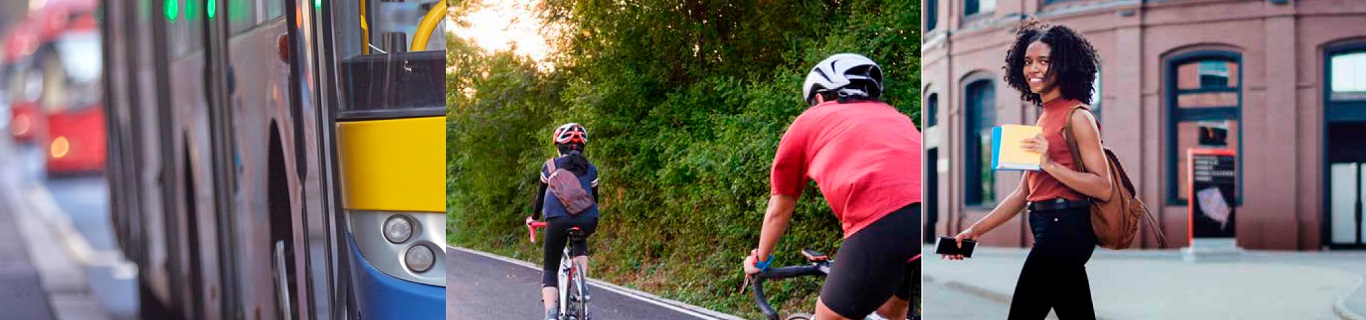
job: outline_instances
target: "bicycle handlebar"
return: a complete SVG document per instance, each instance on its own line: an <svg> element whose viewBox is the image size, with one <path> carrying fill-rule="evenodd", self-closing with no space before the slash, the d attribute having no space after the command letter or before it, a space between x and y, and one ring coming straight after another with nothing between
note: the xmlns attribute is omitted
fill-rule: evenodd
<svg viewBox="0 0 1366 320"><path fill-rule="evenodd" d="M765 318L772 320L778 320L779 316L769 303L763 291L763 283L768 279L778 280L788 278L807 276L819 276L825 274L821 267L826 267L829 263L815 263L815 264L803 266L795 266L772 268L766 271L758 273L754 275L754 294L755 300Z"/></svg>
<svg viewBox="0 0 1366 320"><path fill-rule="evenodd" d="M532 243L535 243L536 237L536 233L535 228L543 228L547 227L548 223L542 221L538 221L532 220L529 216L526 223L529 233L529 238Z"/></svg>

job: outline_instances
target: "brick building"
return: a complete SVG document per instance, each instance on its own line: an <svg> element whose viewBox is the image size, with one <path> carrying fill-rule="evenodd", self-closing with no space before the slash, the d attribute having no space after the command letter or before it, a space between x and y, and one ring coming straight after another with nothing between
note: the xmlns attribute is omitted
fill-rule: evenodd
<svg viewBox="0 0 1366 320"><path fill-rule="evenodd" d="M1361 249L1363 245L1361 215L1366 161L1366 0L924 0L923 79L926 156L926 217L936 235L952 235L980 218L1019 183L1019 173L989 171L990 128L1003 123L1033 123L1042 110L1026 102L1002 80L1004 57L1017 22L1026 16L1072 27L1086 36L1100 53L1101 65L1095 100L1106 145L1117 152L1143 199L1155 213L1172 246L1187 245L1186 149L1196 146L1199 127L1228 129L1227 147L1238 152L1236 215L1237 244L1247 249L1284 250ZM1022 214L983 238L984 245L1027 246L1031 241ZM1156 247L1149 236L1142 247Z"/></svg>

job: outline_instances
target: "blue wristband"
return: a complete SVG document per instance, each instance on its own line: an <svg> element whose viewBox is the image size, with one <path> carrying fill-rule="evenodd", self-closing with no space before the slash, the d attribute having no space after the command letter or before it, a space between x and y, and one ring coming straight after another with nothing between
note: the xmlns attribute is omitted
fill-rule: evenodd
<svg viewBox="0 0 1366 320"><path fill-rule="evenodd" d="M759 269L762 273L762 271L767 271L773 260L773 256L771 253L767 260L765 261L757 261L756 259L755 266L755 267Z"/></svg>

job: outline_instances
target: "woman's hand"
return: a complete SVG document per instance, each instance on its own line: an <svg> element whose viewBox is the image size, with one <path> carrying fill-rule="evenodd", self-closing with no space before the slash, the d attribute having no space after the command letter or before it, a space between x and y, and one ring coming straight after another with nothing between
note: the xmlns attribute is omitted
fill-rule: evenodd
<svg viewBox="0 0 1366 320"><path fill-rule="evenodd" d="M1042 134L1042 133L1034 135L1034 137L1020 140L1021 144L1021 148L1025 151L1039 153L1041 156L1040 168L1051 161L1047 154L1049 144Z"/></svg>
<svg viewBox="0 0 1366 320"><path fill-rule="evenodd" d="M973 228L969 227L953 237L958 248L962 248L962 242L965 240L975 240L979 236ZM950 260L963 260L965 257L962 255L941 255L941 257Z"/></svg>
<svg viewBox="0 0 1366 320"><path fill-rule="evenodd" d="M743 269L746 275L753 275L759 273L761 270L756 267L755 265L757 261L757 249L752 251L743 261Z"/></svg>

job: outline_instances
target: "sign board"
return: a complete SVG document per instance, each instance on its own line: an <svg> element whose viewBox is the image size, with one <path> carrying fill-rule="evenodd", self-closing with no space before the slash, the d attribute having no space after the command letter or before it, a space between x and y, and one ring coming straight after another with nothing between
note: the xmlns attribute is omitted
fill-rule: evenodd
<svg viewBox="0 0 1366 320"><path fill-rule="evenodd" d="M1236 199L1238 191L1236 177L1236 151L1229 149L1193 148L1188 150L1187 162L1189 190L1188 199L1188 215L1189 235L1192 240L1219 238L1232 239L1236 237Z"/></svg>

